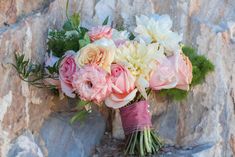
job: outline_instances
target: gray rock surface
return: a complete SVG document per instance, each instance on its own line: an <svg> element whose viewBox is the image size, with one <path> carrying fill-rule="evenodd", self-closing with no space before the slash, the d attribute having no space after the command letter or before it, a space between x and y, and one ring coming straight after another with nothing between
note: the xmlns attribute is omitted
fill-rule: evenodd
<svg viewBox="0 0 235 157"><path fill-rule="evenodd" d="M213 151L214 143L207 143L200 145L196 145L193 147L176 147L167 145L159 152L160 153L152 156L154 157L207 157L206 153ZM109 156L116 157L121 157L125 156L124 153L123 147L125 146L125 142L122 140L114 139L110 133L106 132L103 139L102 138L101 144L97 147L95 153L91 156L94 157L111 157Z"/></svg>
<svg viewBox="0 0 235 157"><path fill-rule="evenodd" d="M46 148L48 157L86 157L90 155L103 136L105 129L105 121L103 117L97 112L92 112L87 118L84 122L77 122L71 125L69 124L69 120L71 117L71 115L59 114L52 114L44 123L41 129L40 134L41 140L44 141L44 147Z"/></svg>
<svg viewBox="0 0 235 157"><path fill-rule="evenodd" d="M95 147L100 141L103 136L105 129L105 121L103 117L97 112L93 112L82 122L77 122L73 124L70 124L69 121L73 114L68 114L62 113L64 114L55 113L51 114L45 121L42 127L40 132L33 135L30 131L26 131L23 135L21 135L14 140L11 145L8 154L7 152L7 157L86 157L91 155L94 151Z"/></svg>
<svg viewBox="0 0 235 157"><path fill-rule="evenodd" d="M44 156L39 146L36 144L35 139L31 132L30 131L26 131L23 135L21 135L14 141L13 141L9 151L7 155L7 157L42 157Z"/></svg>

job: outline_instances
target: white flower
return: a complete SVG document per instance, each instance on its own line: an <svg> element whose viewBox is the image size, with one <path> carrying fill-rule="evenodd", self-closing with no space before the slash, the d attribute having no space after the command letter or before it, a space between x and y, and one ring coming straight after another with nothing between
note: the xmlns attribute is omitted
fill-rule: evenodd
<svg viewBox="0 0 235 157"><path fill-rule="evenodd" d="M117 47L121 46L122 45L128 40L129 40L129 37L130 33L125 30L126 31L119 31L115 29L113 29L112 34L112 38Z"/></svg>
<svg viewBox="0 0 235 157"><path fill-rule="evenodd" d="M119 40L128 40L129 38L129 32L125 31L127 30L123 31L119 31L115 29L113 29L112 36L112 38L114 41Z"/></svg>
<svg viewBox="0 0 235 157"><path fill-rule="evenodd" d="M167 51L174 52L178 50L179 48L179 43L182 39L182 35L181 37L178 33L172 31L171 29L172 25L172 22L169 16L167 15L157 16L159 15L154 15L150 17L149 17L142 15L140 17L136 17L137 28L136 26L135 31L137 34L137 39L145 41L147 43L156 43L156 42L163 46L165 49L165 53L167 53Z"/></svg>
<svg viewBox="0 0 235 157"><path fill-rule="evenodd" d="M101 38L101 39L95 41L93 44L101 46L104 46L112 48L116 48L116 46L113 40L105 38Z"/></svg>
<svg viewBox="0 0 235 157"><path fill-rule="evenodd" d="M146 45L145 43L139 43L135 41L136 42L128 42L117 49L115 56L115 62L119 63L123 65L129 69L132 74L132 75L136 77L136 82L135 84L138 89L145 98L147 98L147 94L146 93L145 88L149 87L149 84L148 84L151 72L155 69L155 62L158 58L163 56L164 54L163 47L156 43Z"/></svg>

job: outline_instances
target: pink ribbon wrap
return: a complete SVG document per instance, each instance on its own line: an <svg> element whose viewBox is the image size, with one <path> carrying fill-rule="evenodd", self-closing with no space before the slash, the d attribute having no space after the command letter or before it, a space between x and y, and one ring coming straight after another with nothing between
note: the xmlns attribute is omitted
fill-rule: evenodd
<svg viewBox="0 0 235 157"><path fill-rule="evenodd" d="M120 108L120 112L122 124L124 131L125 135L138 131L142 131L147 127L152 127L151 118L150 111L149 113L148 106L149 106L147 102L148 101L139 101L127 106Z"/></svg>

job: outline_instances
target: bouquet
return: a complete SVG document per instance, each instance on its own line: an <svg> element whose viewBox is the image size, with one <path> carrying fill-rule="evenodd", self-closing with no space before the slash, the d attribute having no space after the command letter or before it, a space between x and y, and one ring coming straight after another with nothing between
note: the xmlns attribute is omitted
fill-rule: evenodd
<svg viewBox="0 0 235 157"><path fill-rule="evenodd" d="M55 93L61 93L68 97L80 99L77 105L78 111L73 118L72 116L71 122L82 119L92 110L91 106L95 104L99 106L104 104L109 107L115 109L119 108L123 127L126 137L126 143L125 154L143 156L158 153L164 145L162 141L152 128L151 115L149 110L148 97L151 92L157 92L157 94L178 100L185 98L190 88L197 84L202 83L207 73L213 70L213 64L203 56L196 54L193 48L185 46L181 43L182 36L171 30L172 22L168 15L155 15L146 16L144 15L136 16L136 28L130 31L107 25L109 17L105 19L102 25L90 28L85 28L80 25L80 17L78 13L75 13L70 17L67 12L67 20L61 30L49 30L48 37L48 51L45 55L45 62L42 64L36 64L29 60L25 59L24 55L16 55L16 63L13 65L19 74L20 78L39 88L49 88Z"/></svg>

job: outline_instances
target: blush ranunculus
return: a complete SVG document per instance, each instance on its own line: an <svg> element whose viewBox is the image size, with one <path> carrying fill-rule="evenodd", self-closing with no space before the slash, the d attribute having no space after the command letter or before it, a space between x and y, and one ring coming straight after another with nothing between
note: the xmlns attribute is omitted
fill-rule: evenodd
<svg viewBox="0 0 235 157"><path fill-rule="evenodd" d="M175 68L176 68L172 62L166 57L161 57L156 63L156 68L153 72L150 78L150 88L157 90L173 88L177 85L178 79L177 74L176 76Z"/></svg>
<svg viewBox="0 0 235 157"><path fill-rule="evenodd" d="M81 99L87 101L91 101L97 104L100 104L111 92L111 87L112 83L111 80L110 75L108 75L106 71L105 71L100 67L96 65L86 65L82 68L80 68L80 70L73 75L73 85L72 83L75 92L79 95Z"/></svg>
<svg viewBox="0 0 235 157"><path fill-rule="evenodd" d="M108 107L115 108L115 109L118 108L122 107L129 103L130 101L134 99L135 95L136 95L137 89L135 89L135 77L131 75L131 74L128 69L121 65L117 64L112 64L111 67L111 79L113 84L112 87L112 93L106 98L105 103Z"/></svg>
<svg viewBox="0 0 235 157"><path fill-rule="evenodd" d="M63 57L64 57L60 64L59 71L59 78L61 85L62 92L66 95L73 98L76 96L73 92L74 92L72 84L72 80L73 76L78 69L77 65L76 64L74 59L75 55L75 52L73 51L67 51Z"/></svg>
<svg viewBox="0 0 235 157"><path fill-rule="evenodd" d="M176 86L176 88L184 90L189 90L189 86L192 80L193 75L192 74L192 64L188 57L186 56L182 53L181 52L178 58L178 69L177 74L176 72L178 78L178 82Z"/></svg>
<svg viewBox="0 0 235 157"><path fill-rule="evenodd" d="M113 63L115 51L114 48L106 46L94 44L88 44L88 45L82 48L78 53L76 57L76 63L82 67L83 66L89 64L95 64L101 67L108 72L110 72L110 68L112 61Z"/></svg>
<svg viewBox="0 0 235 157"><path fill-rule="evenodd" d="M88 30L88 34L89 36L91 41L93 42L102 38L106 38L111 39L112 37L112 28L109 26L100 26L96 27L93 27L89 32Z"/></svg>

